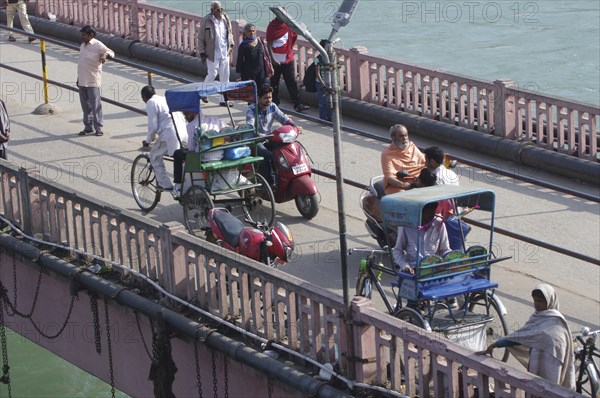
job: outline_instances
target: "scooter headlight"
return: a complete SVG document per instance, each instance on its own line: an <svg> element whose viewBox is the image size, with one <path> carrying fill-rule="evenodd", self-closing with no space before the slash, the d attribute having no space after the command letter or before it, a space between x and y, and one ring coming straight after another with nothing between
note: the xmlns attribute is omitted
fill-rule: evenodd
<svg viewBox="0 0 600 398"><path fill-rule="evenodd" d="M287 161L283 155L280 155L278 159L278 161L281 167L284 169L289 171L291 169Z"/></svg>
<svg viewBox="0 0 600 398"><path fill-rule="evenodd" d="M284 237L287 241L288 242L283 242L286 247L286 250L289 246L293 252L294 244L294 240L293 235L290 229L284 224L277 220L274 226L274 227L278 229L279 233L280 236Z"/></svg>

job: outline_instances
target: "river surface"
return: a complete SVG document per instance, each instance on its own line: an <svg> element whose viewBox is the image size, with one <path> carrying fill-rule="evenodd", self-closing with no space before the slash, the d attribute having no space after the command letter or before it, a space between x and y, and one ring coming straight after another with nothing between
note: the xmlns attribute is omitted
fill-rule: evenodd
<svg viewBox="0 0 600 398"><path fill-rule="evenodd" d="M521 88L599 105L600 101L600 4L599 0L479 1L387 1L365 0L360 2L349 25L339 30L340 46L347 48L360 45L368 48L371 54L459 74L491 80L507 78L516 82ZM110 387L36 345L10 332L8 338L13 397L110 397ZM316 1L284 1L278 4L287 6L290 14L307 25L316 39L327 37L331 29L330 21L340 2ZM265 28L272 15L267 8L276 2L247 1L222 1L226 11L232 19L244 19ZM210 6L210 1L161 0L150 3L206 15ZM5 396L7 390L0 385L0 396Z"/></svg>

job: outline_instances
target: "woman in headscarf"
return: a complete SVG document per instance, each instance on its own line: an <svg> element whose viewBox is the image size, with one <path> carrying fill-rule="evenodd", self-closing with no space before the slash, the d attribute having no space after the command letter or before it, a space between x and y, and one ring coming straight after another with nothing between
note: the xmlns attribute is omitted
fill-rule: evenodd
<svg viewBox="0 0 600 398"><path fill-rule="evenodd" d="M559 311L559 303L554 290L549 284L539 284L532 292L535 311L522 328L489 345L487 349L476 353L480 355L486 354L491 355L494 348L507 347L520 363L527 367L528 371L549 381L571 389L575 388L574 358L571 333L564 317Z"/></svg>
<svg viewBox="0 0 600 398"><path fill-rule="evenodd" d="M258 89L262 86L265 81L266 75L264 60L264 48L260 39L256 34L256 25L249 23L245 25L243 33L243 40L239 46L236 67L236 71L240 80L254 80Z"/></svg>

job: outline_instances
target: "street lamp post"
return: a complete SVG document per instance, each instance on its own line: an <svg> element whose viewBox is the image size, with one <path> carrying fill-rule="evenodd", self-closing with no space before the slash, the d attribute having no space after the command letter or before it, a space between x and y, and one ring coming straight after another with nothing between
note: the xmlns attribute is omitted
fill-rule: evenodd
<svg viewBox="0 0 600 398"><path fill-rule="evenodd" d="M347 258L347 239L346 222L343 187L342 146L340 132L339 85L337 77L337 58L333 48L335 37L340 28L348 24L359 0L344 0L334 17L332 31L324 49L311 34L304 23L295 20L289 16L283 7L270 7L270 10L296 33L307 39L319 52L322 58L322 66L326 73L324 81L328 99L327 104L332 108L334 148L338 210L339 232L344 307L348 309L349 305L348 271Z"/></svg>

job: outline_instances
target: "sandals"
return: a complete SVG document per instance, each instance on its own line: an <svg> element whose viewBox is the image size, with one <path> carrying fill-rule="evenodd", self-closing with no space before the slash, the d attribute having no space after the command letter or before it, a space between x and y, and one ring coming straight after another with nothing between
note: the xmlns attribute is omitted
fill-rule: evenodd
<svg viewBox="0 0 600 398"><path fill-rule="evenodd" d="M94 132L92 131L84 130L78 133L79 136L84 136L88 134L92 134ZM95 134L97 136L102 136L105 134L101 131L96 131Z"/></svg>

